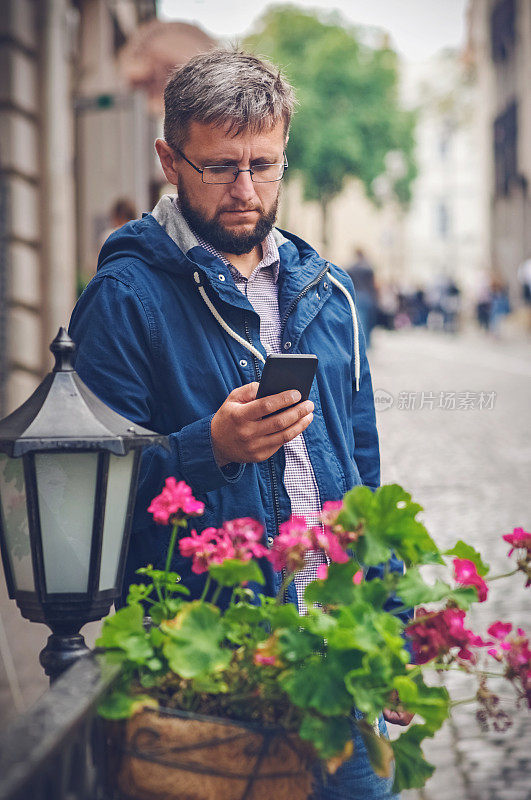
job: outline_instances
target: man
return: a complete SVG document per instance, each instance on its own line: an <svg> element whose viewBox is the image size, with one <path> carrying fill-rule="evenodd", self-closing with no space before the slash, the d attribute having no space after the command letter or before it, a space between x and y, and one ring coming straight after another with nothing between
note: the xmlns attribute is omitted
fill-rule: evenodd
<svg viewBox="0 0 531 800"><path fill-rule="evenodd" d="M374 270L366 257L364 252L361 248L357 248L355 252L356 258L355 262L346 270L354 285L357 299L357 309L363 331L365 337L366 347L370 348L371 333L376 323L377 315L377 292L375 284Z"/></svg>
<svg viewBox="0 0 531 800"><path fill-rule="evenodd" d="M151 213L112 234L101 251L98 272L74 309L70 330L78 349L76 367L83 380L111 407L138 423L168 435L172 452L154 449L143 458L125 585L135 579L135 569L149 562L163 565L168 535L154 525L146 509L168 475L186 481L206 506L199 526L219 526L223 520L249 515L263 523L270 546L281 522L297 513L316 518L325 500L337 500L354 485L379 486L379 458L372 390L362 333L358 336L351 279L298 238L274 229L280 182L287 164L285 154L293 102L293 91L273 67L246 53L212 51L194 58L172 76L165 91L164 139L157 139L156 147L167 181L177 187L177 197L164 196ZM309 401L290 391L255 400L262 365L268 353L315 353L320 361ZM389 783L374 776L361 743L356 742L356 755L327 786L318 788L316 798L389 798ZM315 552L290 592L302 611L304 586L312 579L323 556ZM204 577L191 574L188 560L176 557L173 565L195 597L201 593ZM280 576L268 568L265 591L271 595L279 588Z"/></svg>

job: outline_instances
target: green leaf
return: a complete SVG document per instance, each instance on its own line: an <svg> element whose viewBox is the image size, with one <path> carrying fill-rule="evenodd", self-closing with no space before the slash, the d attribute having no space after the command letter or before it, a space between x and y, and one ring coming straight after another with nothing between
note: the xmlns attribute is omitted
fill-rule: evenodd
<svg viewBox="0 0 531 800"><path fill-rule="evenodd" d="M366 654L362 660L362 666L347 673L345 680L346 687L354 699L354 703L357 708L372 719L377 718L389 695L391 687L392 672L389 654L385 651L378 653Z"/></svg>
<svg viewBox="0 0 531 800"><path fill-rule="evenodd" d="M283 660L290 662L298 662L303 660L309 656L321 644L321 640L317 638L306 630L297 628L298 629L280 629L277 634L277 638L280 654Z"/></svg>
<svg viewBox="0 0 531 800"><path fill-rule="evenodd" d="M425 583L418 567L410 567L405 575L401 576L397 583L396 593L406 606L412 607L416 605L433 602L437 602L443 599L451 599L461 608L467 609L471 603L477 601L478 597L476 587L461 587L453 588L438 579L433 585Z"/></svg>
<svg viewBox="0 0 531 800"><path fill-rule="evenodd" d="M451 587L447 584L437 579L434 584L429 584L425 583L418 567L410 567L405 575L401 576L397 584L396 593L406 606L412 607L421 604L431 602L436 602L449 596L451 592Z"/></svg>
<svg viewBox="0 0 531 800"><path fill-rule="evenodd" d="M351 738L351 733L349 721L345 716L333 716L326 719L307 712L303 717L299 731L300 738L311 742L315 748L320 758L324 759L331 758L342 751Z"/></svg>
<svg viewBox="0 0 531 800"><path fill-rule="evenodd" d="M221 645L224 638L224 628L218 608L200 601L194 601L185 605L173 620L161 622L161 629L171 637L163 644L163 651L168 661L170 669L183 678L190 678L203 674L218 672L228 666L232 656L232 651Z"/></svg>
<svg viewBox="0 0 531 800"><path fill-rule="evenodd" d="M266 619L268 620L273 631L282 628L293 627L298 625L301 619L295 605L291 603L278 605L274 604L267 604L263 607Z"/></svg>
<svg viewBox="0 0 531 800"><path fill-rule="evenodd" d="M164 620L170 620L176 616L179 611L183 606L183 601L179 598L169 598L161 602L154 603L150 609L150 615L152 620L155 625L159 625Z"/></svg>
<svg viewBox="0 0 531 800"><path fill-rule="evenodd" d="M443 555L452 556L462 559L467 559L473 562L476 566L479 576L486 576L490 568L482 559L481 555L475 548L459 539L452 549L443 552Z"/></svg>
<svg viewBox="0 0 531 800"><path fill-rule="evenodd" d="M130 717L132 713L134 705L138 699L122 691L113 691L102 700L98 706L98 711L99 715L106 719L115 720L124 719Z"/></svg>
<svg viewBox="0 0 531 800"><path fill-rule="evenodd" d="M387 778L391 777L394 757L393 750L388 740L382 736L377 735L373 727L365 719L358 719L355 723L361 735L369 757L370 762L376 775L383 778Z"/></svg>
<svg viewBox="0 0 531 800"><path fill-rule="evenodd" d="M328 644L330 649L346 650L357 649L369 652L379 650L383 644L381 636L374 626L375 612L367 603L357 602L348 607L341 608L336 615L337 625L330 633L328 637Z"/></svg>
<svg viewBox="0 0 531 800"><path fill-rule="evenodd" d="M421 676L413 679L408 676L396 676L393 683L399 695L400 701L408 711L420 714L425 722L427 728L433 733L440 728L444 721L449 716L450 702L447 690L443 687L432 687L425 684Z"/></svg>
<svg viewBox="0 0 531 800"><path fill-rule="evenodd" d="M115 648L122 650L127 659L137 664L142 664L154 655L149 635L145 630L143 624L144 611L141 605L135 603L118 610L114 615L108 617L104 619L101 635L96 641L96 646L108 649Z"/></svg>
<svg viewBox="0 0 531 800"><path fill-rule="evenodd" d="M304 595L306 601L310 603L319 603L322 605L349 604L353 602L358 595L357 591L358 587L353 584L353 577L358 567L352 560L342 564L336 563L332 563L329 565L327 581L318 580L314 581L307 586Z"/></svg>
<svg viewBox="0 0 531 800"><path fill-rule="evenodd" d="M345 665L330 652L326 658L309 657L303 666L288 670L279 676L279 681L295 705L302 708L314 708L324 715L337 715L343 713L348 713L352 705L352 699L345 687L344 683Z"/></svg>
<svg viewBox="0 0 531 800"><path fill-rule="evenodd" d="M423 739L432 735L425 725L413 725L391 743L395 759L395 774L393 792L399 792L412 788L422 788L433 773L435 769L433 765L426 761L420 745Z"/></svg>
<svg viewBox="0 0 531 800"><path fill-rule="evenodd" d="M209 574L222 586L229 587L243 584L252 581L261 585L265 583L263 574L257 562L253 560L246 561L246 562L236 559L226 559L220 564L211 564L209 567Z"/></svg>
<svg viewBox="0 0 531 800"><path fill-rule="evenodd" d="M420 563L427 559L431 562L443 563L436 546L422 523L415 518L422 509L420 505L411 501L411 495L397 484L389 484L381 487L373 493L366 487L356 487L344 496L344 509L338 517L338 522L350 530L362 523L363 532L354 548L355 554L360 562L366 565L375 565L387 561L393 551L408 565Z"/></svg>
<svg viewBox="0 0 531 800"><path fill-rule="evenodd" d="M145 599L150 595L154 588L153 585L148 586L144 584L131 584L129 587L129 591L127 597L127 604L138 603Z"/></svg>

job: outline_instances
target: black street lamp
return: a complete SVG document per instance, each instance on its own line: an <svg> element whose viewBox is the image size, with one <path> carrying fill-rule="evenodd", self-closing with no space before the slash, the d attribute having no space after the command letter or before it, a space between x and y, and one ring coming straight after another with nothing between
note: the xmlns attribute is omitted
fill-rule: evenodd
<svg viewBox="0 0 531 800"><path fill-rule="evenodd" d="M53 631L40 655L40 663L52 680L88 650L80 630L87 622L102 619L121 592L142 448L154 444L168 446L166 437L136 425L109 408L83 383L73 368L71 359L76 346L62 327L50 348L56 359L54 368L25 403L0 422L0 544L9 597L15 600L23 616L31 621L44 623Z"/></svg>

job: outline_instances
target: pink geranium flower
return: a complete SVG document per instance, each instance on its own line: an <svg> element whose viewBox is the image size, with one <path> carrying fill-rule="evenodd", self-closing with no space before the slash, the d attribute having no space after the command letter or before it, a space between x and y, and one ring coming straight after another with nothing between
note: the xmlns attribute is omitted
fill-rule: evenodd
<svg viewBox="0 0 531 800"><path fill-rule="evenodd" d="M260 665L274 666L276 661L275 656L263 655L257 652L256 652L253 659L255 664Z"/></svg>
<svg viewBox="0 0 531 800"><path fill-rule="evenodd" d="M193 558L192 571L196 574L201 574L207 571L211 563L221 563L227 558L233 557L234 551L227 536L220 536L216 528L209 527L199 534L193 529L190 536L182 538L179 542L179 548L182 556Z"/></svg>
<svg viewBox="0 0 531 800"><path fill-rule="evenodd" d="M362 570L358 570L354 575L352 580L355 585L360 585L363 579L363 572Z"/></svg>
<svg viewBox="0 0 531 800"><path fill-rule="evenodd" d="M266 557L269 551L261 542L263 534L263 526L254 519L246 517L247 518L239 518L223 523L222 528L219 533L227 536L231 543L233 550L232 558L248 561L253 557L257 558Z"/></svg>
<svg viewBox="0 0 531 800"><path fill-rule="evenodd" d="M531 533L527 532L522 528L514 528L512 534L503 535L503 540L507 542L512 546L507 556L512 556L514 549L526 549L528 557L531 557Z"/></svg>
<svg viewBox="0 0 531 800"><path fill-rule="evenodd" d="M272 548L268 553L268 557L275 570L280 571L285 568L289 573L301 570L304 565L305 554L312 549L312 541L309 534L305 518L293 515L288 521L281 524L279 528L279 534L275 539Z"/></svg>
<svg viewBox="0 0 531 800"><path fill-rule="evenodd" d="M488 592L488 586L482 577L478 574L476 566L472 560L455 558L453 559L454 571L454 577L459 584L466 586L473 586L477 589L479 601L483 602L486 600Z"/></svg>
<svg viewBox="0 0 531 800"><path fill-rule="evenodd" d="M319 525L312 528L311 533L312 541L315 549L322 549L331 561L338 563L346 563L349 559L348 554L344 551L339 542L338 538L327 525L323 527Z"/></svg>
<svg viewBox="0 0 531 800"><path fill-rule="evenodd" d="M328 576L328 565L324 563L318 565L316 571L316 575L317 579L322 580L326 580Z"/></svg>
<svg viewBox="0 0 531 800"><path fill-rule="evenodd" d="M421 607L417 612L417 619L407 627L406 632L411 641L416 663L421 664L450 653L452 649L458 647L457 658L475 663L476 655L470 647L482 647L489 644L464 626L465 611L455 608L448 608L440 612L432 613Z"/></svg>
<svg viewBox="0 0 531 800"><path fill-rule="evenodd" d="M147 511L152 513L156 523L166 525L187 516L194 516L201 515L204 510L204 504L193 497L191 488L183 481L177 482L174 477L170 477L165 480L165 485L161 493L153 499Z"/></svg>

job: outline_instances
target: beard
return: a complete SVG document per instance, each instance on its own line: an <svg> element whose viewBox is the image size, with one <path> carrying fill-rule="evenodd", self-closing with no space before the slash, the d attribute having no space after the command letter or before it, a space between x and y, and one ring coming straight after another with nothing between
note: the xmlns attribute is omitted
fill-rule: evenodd
<svg viewBox="0 0 531 800"><path fill-rule="evenodd" d="M187 193L181 181L178 187L178 202L181 213L192 230L220 252L235 255L242 255L250 252L265 239L272 229L276 220L279 198L278 194L270 210L266 212L264 208L238 209L236 210L256 210L260 215L252 230L237 231L226 228L221 221L221 214L225 211L234 209L219 209L211 219L206 218L203 213L192 206Z"/></svg>

